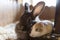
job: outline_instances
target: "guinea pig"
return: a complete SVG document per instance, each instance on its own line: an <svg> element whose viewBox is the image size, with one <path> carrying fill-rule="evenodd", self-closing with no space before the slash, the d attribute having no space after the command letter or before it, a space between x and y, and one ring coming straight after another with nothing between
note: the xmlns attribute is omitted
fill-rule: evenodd
<svg viewBox="0 0 60 40"><path fill-rule="evenodd" d="M30 36L33 37L40 37L52 32L53 28L53 23L45 21L46 22L42 21L41 22L34 24L32 28L31 27L31 31Z"/></svg>
<svg viewBox="0 0 60 40"><path fill-rule="evenodd" d="M29 35L31 28L36 22L34 22L34 21L37 15L38 16L39 15L42 10L43 12L43 10L45 6L45 2L44 2L40 1L42 2L37 3L37 6L36 4L32 11L30 11L30 7L28 3L25 3L25 10L23 14L20 18L20 22L17 24L15 29L17 34L17 39L20 40L20 39L23 40L28 40L29 39Z"/></svg>

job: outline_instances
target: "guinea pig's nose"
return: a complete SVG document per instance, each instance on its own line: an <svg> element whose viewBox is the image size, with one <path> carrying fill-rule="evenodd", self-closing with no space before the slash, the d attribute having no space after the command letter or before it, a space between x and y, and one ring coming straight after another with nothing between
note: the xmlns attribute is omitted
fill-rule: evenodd
<svg viewBox="0 0 60 40"><path fill-rule="evenodd" d="M33 37L32 33L31 35L30 33L30 37Z"/></svg>

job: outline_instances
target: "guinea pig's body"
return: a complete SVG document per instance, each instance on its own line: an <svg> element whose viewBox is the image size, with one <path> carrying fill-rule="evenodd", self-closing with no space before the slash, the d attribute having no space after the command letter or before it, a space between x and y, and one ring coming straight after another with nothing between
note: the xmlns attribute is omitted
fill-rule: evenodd
<svg viewBox="0 0 60 40"><path fill-rule="evenodd" d="M41 21L40 23L37 23L33 25L32 30L30 34L31 37L40 37L52 32L53 26L50 22L45 22Z"/></svg>

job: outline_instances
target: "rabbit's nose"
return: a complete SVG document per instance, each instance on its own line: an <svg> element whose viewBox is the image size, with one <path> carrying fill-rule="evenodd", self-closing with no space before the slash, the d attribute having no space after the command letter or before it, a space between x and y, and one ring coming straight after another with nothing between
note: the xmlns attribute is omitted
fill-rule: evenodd
<svg viewBox="0 0 60 40"><path fill-rule="evenodd" d="M30 34L31 33L31 29L27 32Z"/></svg>

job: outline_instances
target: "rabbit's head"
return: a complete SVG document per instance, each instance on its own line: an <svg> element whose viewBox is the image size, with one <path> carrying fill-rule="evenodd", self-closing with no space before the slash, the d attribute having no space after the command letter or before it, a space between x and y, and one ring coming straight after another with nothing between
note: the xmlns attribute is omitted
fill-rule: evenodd
<svg viewBox="0 0 60 40"><path fill-rule="evenodd" d="M20 21L22 26L25 26L24 30L26 27L27 30L31 29L29 28L32 27L32 26L35 22L34 21L37 15L38 16L39 15L45 6L45 3L44 2L41 2L37 3L37 5L32 9L34 10L30 11L30 8L28 3L25 3L25 11L23 15L21 16Z"/></svg>

